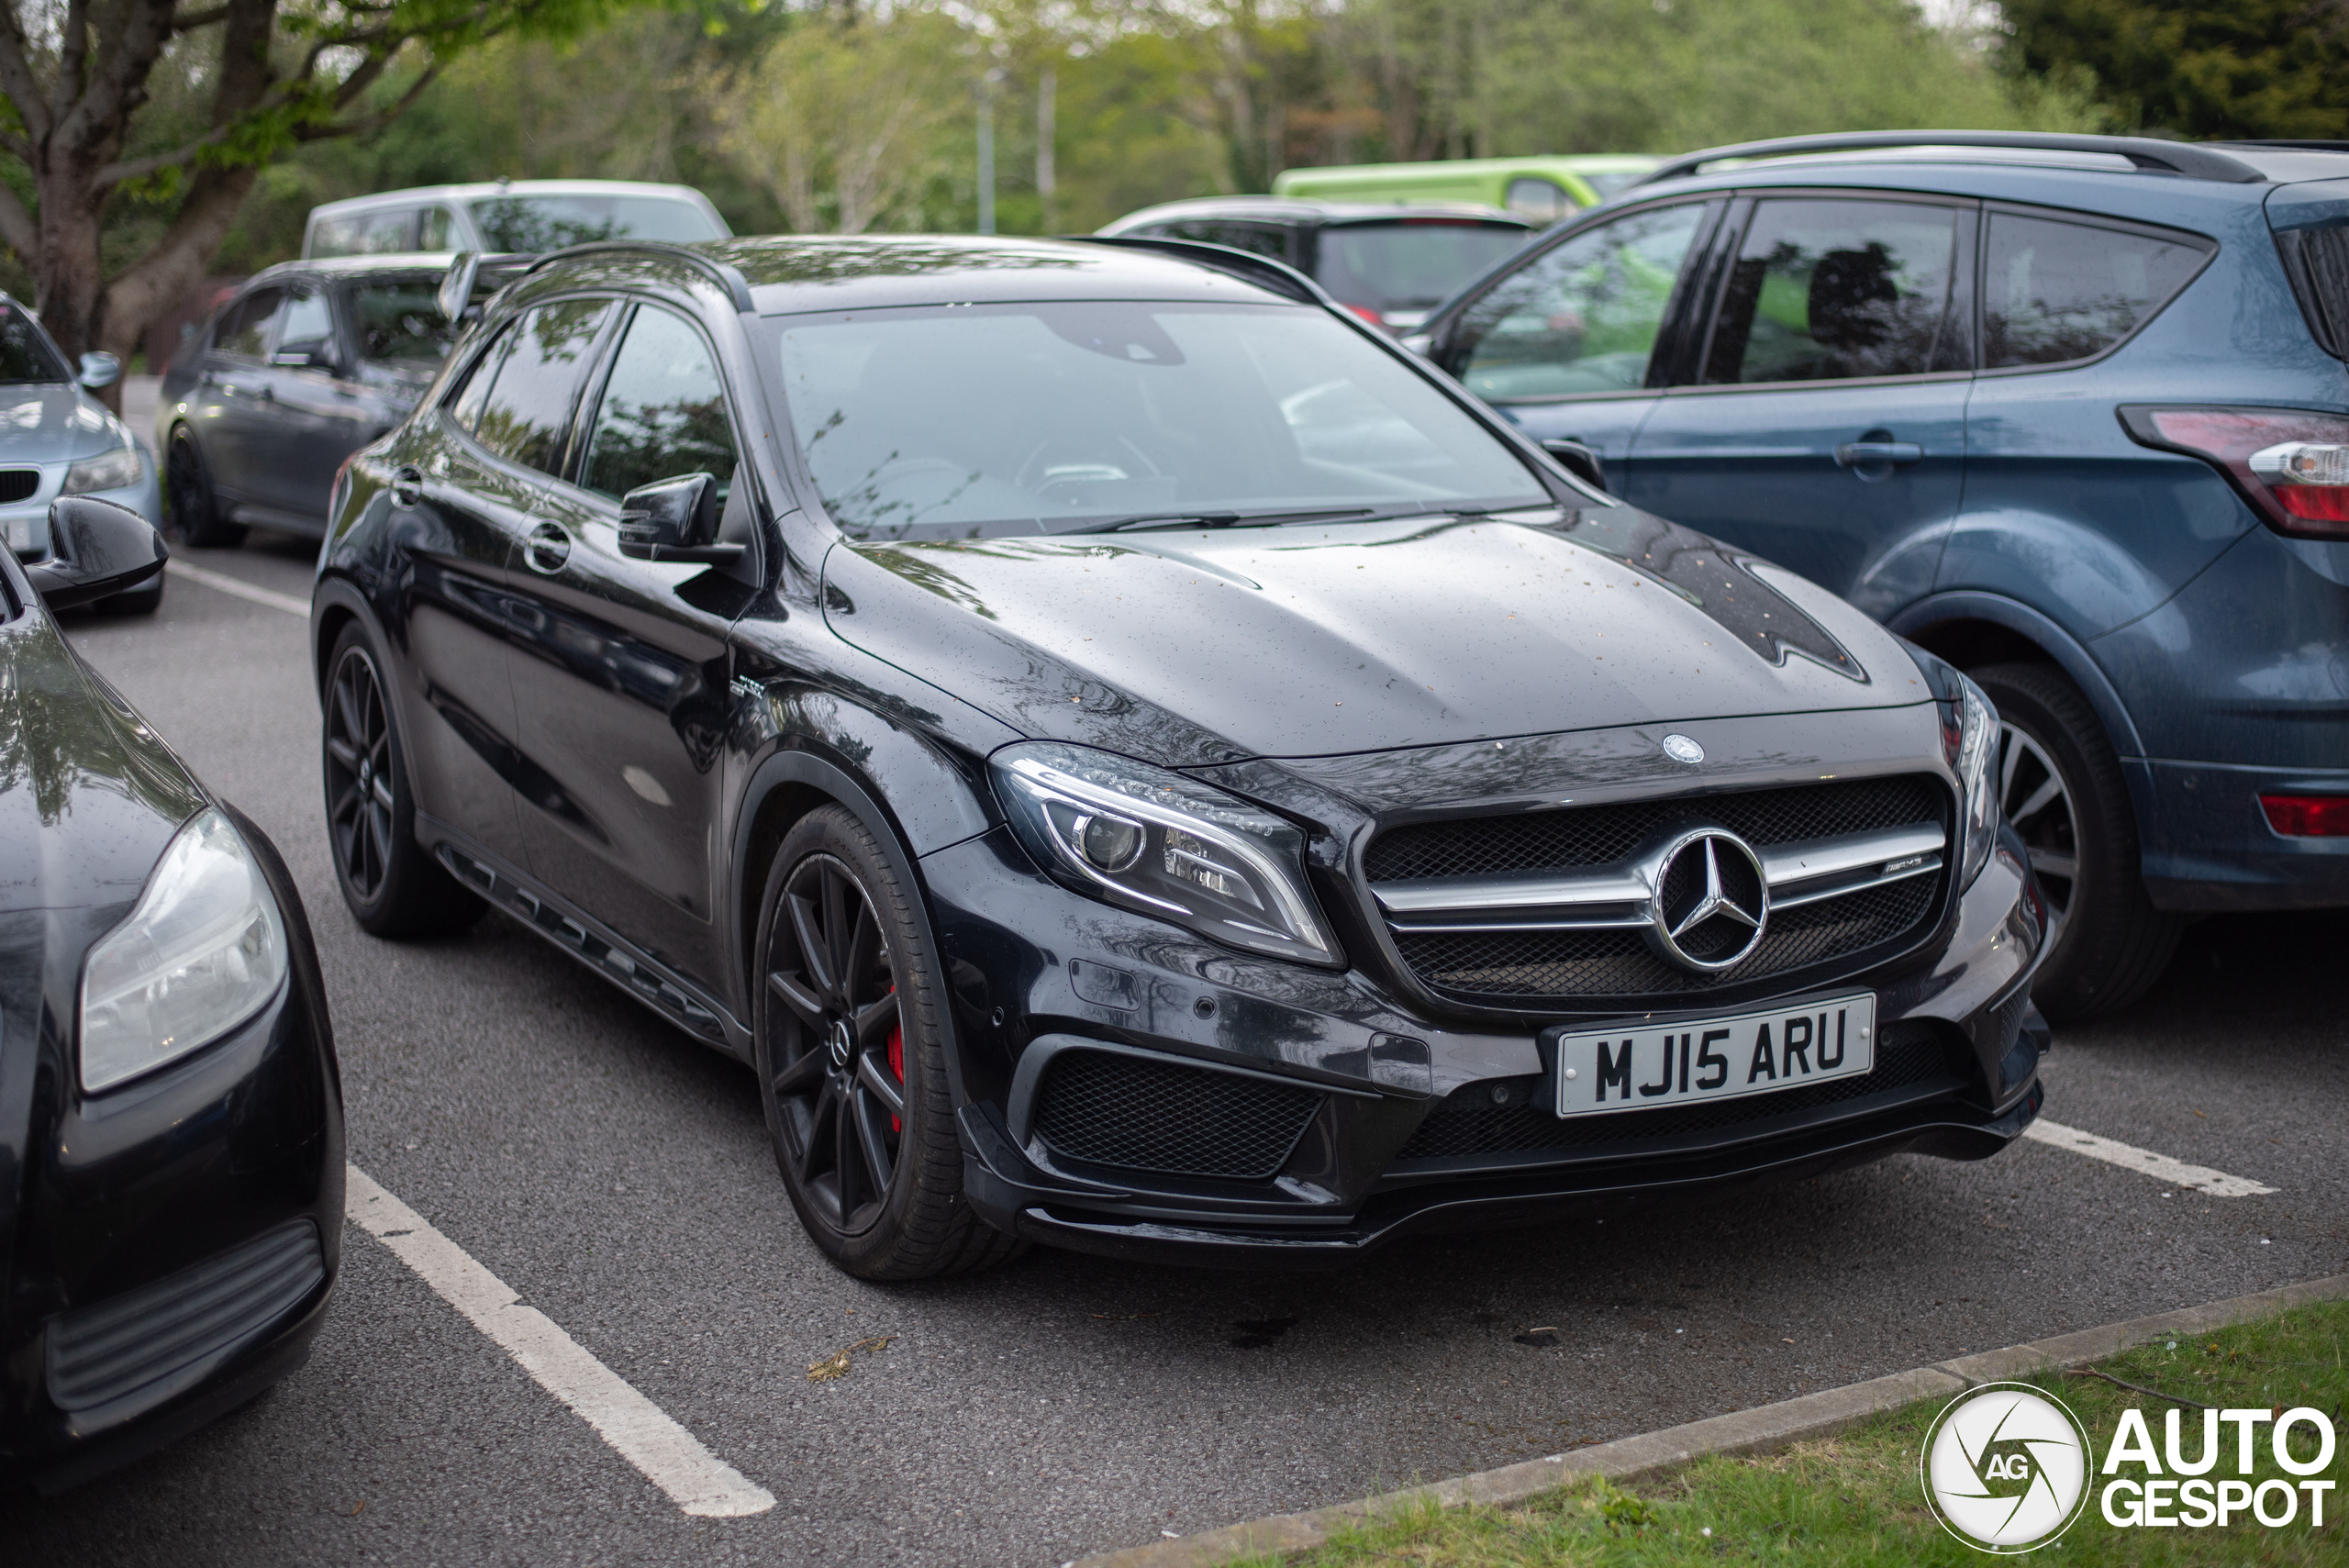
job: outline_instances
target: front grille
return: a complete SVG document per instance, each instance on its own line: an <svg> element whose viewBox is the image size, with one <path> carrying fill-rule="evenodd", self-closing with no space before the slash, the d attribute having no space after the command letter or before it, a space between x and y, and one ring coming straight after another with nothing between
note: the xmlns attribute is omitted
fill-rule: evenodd
<svg viewBox="0 0 2349 1568"><path fill-rule="evenodd" d="M124 1398L234 1350L239 1342L264 1332L311 1293L326 1276L317 1225L306 1217L145 1287L60 1316L48 1329L48 1389L56 1407L69 1412L89 1410Z"/></svg>
<svg viewBox="0 0 2349 1568"><path fill-rule="evenodd" d="M42 482L39 469L0 469L0 504L17 503L30 499L39 490Z"/></svg>
<svg viewBox="0 0 2349 1568"><path fill-rule="evenodd" d="M1455 995L1504 1002L1564 996L1684 995L1801 969L1897 938L1931 912L1939 880L1921 876L1772 914L1756 953L1725 975L1687 972L1654 954L1635 929L1512 933L1397 934L1397 949L1418 977L1432 989Z"/></svg>
<svg viewBox="0 0 2349 1568"><path fill-rule="evenodd" d="M1865 1074L1771 1093L1713 1102L1563 1118L1542 1104L1494 1105L1489 1083L1472 1084L1455 1092L1432 1109L1397 1157L1399 1162L1558 1151L1641 1140L1694 1137L1954 1075L1958 1061L1951 1032L1929 1020L1903 1020L1881 1029L1875 1068Z"/></svg>
<svg viewBox="0 0 2349 1568"><path fill-rule="evenodd" d="M1492 876L1609 864L1626 858L1650 840L1681 826L1723 827L1756 847L1944 820L1944 790L1929 775L1902 776L1416 824L1387 830L1372 842L1365 856L1365 874L1373 883L1430 877Z"/></svg>
<svg viewBox="0 0 2349 1568"><path fill-rule="evenodd" d="M1318 1092L1231 1073L1077 1049L1053 1060L1038 1092L1035 1129L1056 1154L1109 1166L1155 1173L1242 1179L1263 1179L1276 1174L1325 1097Z"/></svg>

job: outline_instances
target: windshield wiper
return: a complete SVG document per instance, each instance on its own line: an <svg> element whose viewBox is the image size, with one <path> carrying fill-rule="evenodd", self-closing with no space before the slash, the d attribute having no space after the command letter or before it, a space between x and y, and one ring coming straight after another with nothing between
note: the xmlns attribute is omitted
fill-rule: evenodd
<svg viewBox="0 0 2349 1568"><path fill-rule="evenodd" d="M1057 531L1074 534L1107 533L1141 526L1191 526L1222 528L1241 524L1275 524L1332 520L1373 516L1376 508L1367 507L1262 513L1230 511L1185 511L1137 514L1085 527Z"/></svg>

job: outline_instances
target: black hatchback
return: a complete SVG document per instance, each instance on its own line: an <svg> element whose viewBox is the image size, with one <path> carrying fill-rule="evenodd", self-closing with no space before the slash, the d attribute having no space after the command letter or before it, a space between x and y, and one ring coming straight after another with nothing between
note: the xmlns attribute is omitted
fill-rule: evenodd
<svg viewBox="0 0 2349 1568"><path fill-rule="evenodd" d="M344 894L363 927L385 936L455 929L493 906L755 1073L785 1187L811 1237L850 1272L901 1279L979 1265L1030 1240L1115 1254L1291 1264L1343 1260L1408 1229L1511 1222L1835 1168L1905 1149L1976 1159L2003 1149L2037 1114L2043 1031L2027 1001L2045 916L2019 844L1996 815L1992 709L1965 678L1802 579L1588 490L1467 395L1282 264L1173 240L1023 241L911 238L591 245L548 257L493 299L412 419L358 455L336 494L312 614L329 826Z"/></svg>

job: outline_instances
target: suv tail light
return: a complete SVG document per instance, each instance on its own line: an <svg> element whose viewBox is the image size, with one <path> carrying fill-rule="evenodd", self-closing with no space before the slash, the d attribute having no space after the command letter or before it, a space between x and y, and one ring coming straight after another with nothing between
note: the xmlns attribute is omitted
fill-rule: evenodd
<svg viewBox="0 0 2349 1568"><path fill-rule="evenodd" d="M2349 795L2262 795L2259 799L2272 828L2279 835L2293 837L2349 837Z"/></svg>
<svg viewBox="0 0 2349 1568"><path fill-rule="evenodd" d="M2349 539L2349 417L2295 409L2232 407L2169 407L2137 406L2117 410L2126 432L2141 445L2198 456L2221 469L2272 529L2294 537Z"/></svg>

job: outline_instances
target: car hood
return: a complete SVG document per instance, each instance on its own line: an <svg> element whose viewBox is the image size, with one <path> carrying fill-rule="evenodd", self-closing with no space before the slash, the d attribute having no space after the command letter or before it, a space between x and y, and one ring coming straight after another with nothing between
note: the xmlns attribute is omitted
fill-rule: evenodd
<svg viewBox="0 0 2349 1568"><path fill-rule="evenodd" d="M1905 650L1865 617L1809 583L1650 515L1617 506L1501 517L951 541L841 544L825 558L826 615L839 636L1031 736L1098 745L1171 766L1209 765L1256 757L1324 756L1642 723L1913 704L1927 695Z"/></svg>
<svg viewBox="0 0 2349 1568"><path fill-rule="evenodd" d="M0 462L55 462L88 456L121 443L109 417L71 385L55 384L0 384Z"/></svg>

